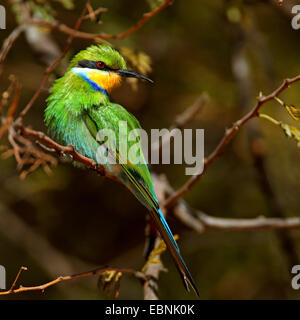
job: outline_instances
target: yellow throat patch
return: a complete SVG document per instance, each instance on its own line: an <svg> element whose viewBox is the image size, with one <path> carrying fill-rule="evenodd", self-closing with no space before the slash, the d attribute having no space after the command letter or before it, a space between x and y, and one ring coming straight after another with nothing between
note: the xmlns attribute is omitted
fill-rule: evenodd
<svg viewBox="0 0 300 320"><path fill-rule="evenodd" d="M96 84L104 89L109 92L116 87L118 87L121 83L121 76L117 74L114 72L109 72L97 70L94 70L87 73L88 78L92 81L96 83Z"/></svg>

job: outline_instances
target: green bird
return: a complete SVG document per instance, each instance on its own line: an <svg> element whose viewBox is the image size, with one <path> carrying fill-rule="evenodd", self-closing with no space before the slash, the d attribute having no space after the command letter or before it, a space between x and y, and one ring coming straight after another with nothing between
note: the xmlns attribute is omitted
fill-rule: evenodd
<svg viewBox="0 0 300 320"><path fill-rule="evenodd" d="M112 129L116 136L116 147L109 145L106 150L119 161L115 164L108 162L104 164L107 171L118 181L127 187L148 210L156 228L165 242L172 256L186 288L188 291L188 284L194 289L195 293L199 295L196 285L180 253L179 248L167 223L160 209L154 190L152 179L146 162L142 155L142 163L135 164L120 158L120 154L117 148L120 137L118 132L120 121L126 121L128 131L141 128L137 119L122 106L110 101L109 93L121 84L122 78L131 77L142 79L153 83L150 79L136 72L127 70L125 61L118 51L106 45L92 45L74 56L64 76L56 80L50 91L50 95L47 100L47 107L45 111L45 122L49 129L51 135L64 144L74 146L76 151L85 156L90 158L99 163L98 148L104 143L97 138L97 131L104 129ZM128 140L128 150L134 142Z"/></svg>

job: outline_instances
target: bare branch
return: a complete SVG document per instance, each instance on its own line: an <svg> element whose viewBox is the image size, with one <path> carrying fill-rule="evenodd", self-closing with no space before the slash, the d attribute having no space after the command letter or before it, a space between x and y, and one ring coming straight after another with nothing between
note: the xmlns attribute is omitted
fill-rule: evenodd
<svg viewBox="0 0 300 320"><path fill-rule="evenodd" d="M261 216L251 219L241 219L219 218L210 216L201 212L197 211L198 218L203 224L207 229L223 230L228 231L252 231L272 229L272 230L279 229L300 229L300 218L296 217L290 218L268 218Z"/></svg>
<svg viewBox="0 0 300 320"><path fill-rule="evenodd" d="M162 251L156 249L161 245L162 241L161 239L158 235L155 241L155 244L153 252L153 258L150 253L149 259L149 263L146 263L146 267L145 268L144 273L147 278L147 279L144 283L144 300L157 300L159 299L158 294L158 283L160 272L165 270L160 258L162 252L166 250L166 248Z"/></svg>
<svg viewBox="0 0 300 320"><path fill-rule="evenodd" d="M15 114L17 110L19 102L21 86L19 81L16 77L12 76L10 77L11 83L8 89L4 92L2 96L2 100L0 106L0 119L2 123L2 127L0 127L0 141L4 136L7 132L14 119ZM6 114L5 118L1 117L5 107L6 107L10 99L11 98L12 101L6 113ZM12 93L13 94L12 99L11 97Z"/></svg>
<svg viewBox="0 0 300 320"><path fill-rule="evenodd" d="M16 277L9 290L11 293L15 287L18 280L22 272L27 270L27 267L22 266L19 270Z"/></svg>
<svg viewBox="0 0 300 320"><path fill-rule="evenodd" d="M209 229L213 230L226 231L254 231L271 229L274 230L280 230L284 229L289 230L300 229L300 217L280 218L275 218L271 217L259 216L255 218L243 219L238 219L214 217L203 212L189 207L181 200L173 207L173 213L175 217L179 220L185 225L196 232L201 233Z"/></svg>

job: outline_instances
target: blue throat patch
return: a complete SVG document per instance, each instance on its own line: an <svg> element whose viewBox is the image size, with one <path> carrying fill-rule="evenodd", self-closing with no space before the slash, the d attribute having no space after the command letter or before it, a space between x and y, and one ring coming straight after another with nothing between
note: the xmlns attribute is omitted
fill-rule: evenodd
<svg viewBox="0 0 300 320"><path fill-rule="evenodd" d="M96 91L99 91L108 96L109 96L108 92L103 88L93 81L88 78L86 74L80 73L80 77L81 76L87 81L91 84L92 88Z"/></svg>

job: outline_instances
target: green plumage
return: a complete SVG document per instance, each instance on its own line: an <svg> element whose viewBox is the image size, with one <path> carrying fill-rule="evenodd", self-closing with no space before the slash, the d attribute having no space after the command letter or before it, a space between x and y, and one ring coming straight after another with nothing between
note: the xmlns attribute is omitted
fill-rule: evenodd
<svg viewBox="0 0 300 320"><path fill-rule="evenodd" d="M72 144L79 153L97 161L97 150L101 144L96 139L97 132L102 129L112 129L115 133L118 147L119 138L118 133L120 121L126 121L128 132L134 129L141 128L138 120L123 107L110 101L105 89L92 83L85 69L80 68L80 60L86 60L96 62L102 60L109 69L107 73L103 72L100 76L102 76L120 69L126 69L126 64L122 56L110 46L92 46L80 52L73 58L67 71L64 76L56 81L51 90L51 94L47 100L47 107L45 113L45 122L51 134L60 142L66 145ZM187 280L198 294L197 289L189 272L180 254L175 240L160 210L155 194L151 177L146 163L143 160L141 164L106 164L107 170L115 174L116 178L127 187L150 212L152 218L171 252L185 284ZM127 136L128 151L136 141L129 141ZM118 157L118 151L110 150ZM120 170L115 170L116 166Z"/></svg>

